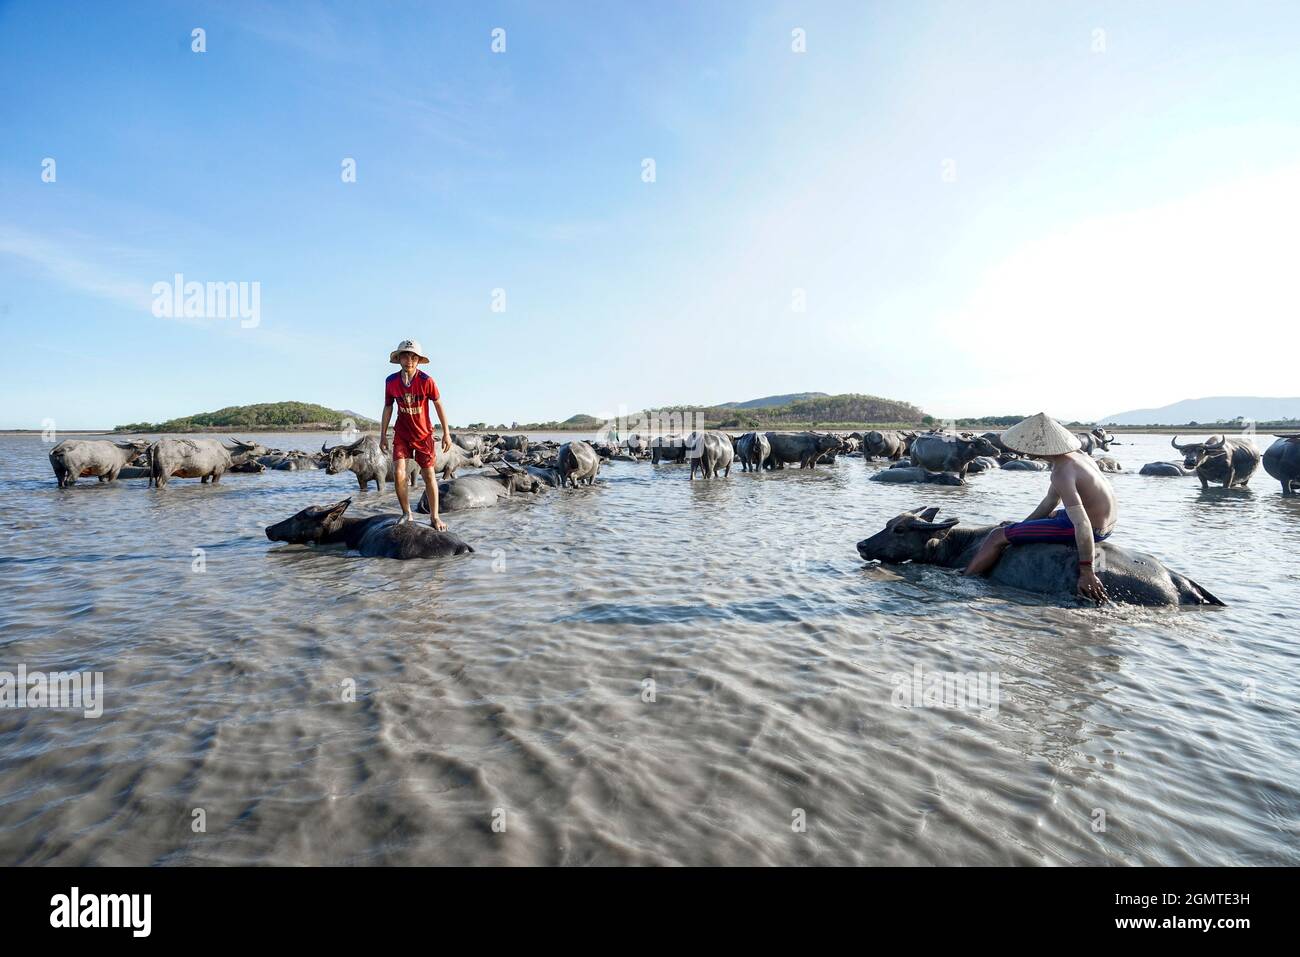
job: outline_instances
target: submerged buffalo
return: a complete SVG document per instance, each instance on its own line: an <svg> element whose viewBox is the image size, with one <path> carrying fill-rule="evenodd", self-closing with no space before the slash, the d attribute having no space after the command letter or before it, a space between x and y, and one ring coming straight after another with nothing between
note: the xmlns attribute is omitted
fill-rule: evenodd
<svg viewBox="0 0 1300 957"><path fill-rule="evenodd" d="M956 472L964 477L971 462L981 456L997 457L998 449L981 436L965 435L926 434L919 436L913 441L910 454L913 465L935 472Z"/></svg>
<svg viewBox="0 0 1300 957"><path fill-rule="evenodd" d="M742 471L760 470L763 464L770 454L771 447L766 435L761 432L746 432L738 438L735 445L736 459L741 463Z"/></svg>
<svg viewBox="0 0 1300 957"><path fill-rule="evenodd" d="M858 543L857 549L863 560L895 564L909 561L955 569L966 567L986 536L997 526L961 526L955 518L936 523L937 506L903 513L888 522L882 531ZM1191 579L1167 568L1151 555L1129 551L1107 541L1097 544L1096 572L1111 600L1138 605L1221 605L1225 604ZM1073 545L1044 543L1015 545L1007 549L987 577L995 583L1037 593L1074 597L1078 586L1078 555Z"/></svg>
<svg viewBox="0 0 1300 957"><path fill-rule="evenodd" d="M438 483L440 512L461 510L493 506L517 493L536 493L544 487L541 480L528 472L515 466L502 466L491 472L480 473ZM416 507L417 512L429 514L428 492L426 489Z"/></svg>
<svg viewBox="0 0 1300 957"><path fill-rule="evenodd" d="M525 467L526 472L544 485L555 488L562 487L564 483L564 477L556 468L530 464Z"/></svg>
<svg viewBox="0 0 1300 957"><path fill-rule="evenodd" d="M351 503L351 498L331 505L309 507L282 522L266 527L265 532L269 540L296 544L344 545L366 557L381 557L398 559L433 558L471 553L475 550L453 533L436 531L427 524L412 522L400 523L398 514L384 514L363 518L344 517L344 513Z"/></svg>
<svg viewBox="0 0 1300 957"><path fill-rule="evenodd" d="M1184 476L1191 474L1178 463L1170 462L1155 462L1144 464L1138 473L1143 476L1163 476L1167 477L1178 476Z"/></svg>
<svg viewBox="0 0 1300 957"><path fill-rule="evenodd" d="M786 464L799 463L800 468L814 469L818 460L828 452L838 451L841 442L837 436L812 432L788 433L770 431L765 433L770 446L770 452L765 461L766 467L770 469L783 469Z"/></svg>
<svg viewBox="0 0 1300 957"><path fill-rule="evenodd" d="M149 447L150 485L163 489L172 477L199 478L202 483L218 483L223 473L230 469L232 464L229 450L218 441L211 439L182 439L162 438Z"/></svg>
<svg viewBox="0 0 1300 957"><path fill-rule="evenodd" d="M571 484L575 487L581 482L591 485L599 472L600 460L593 448L586 441L574 440L560 446L557 454L556 467L562 477L562 485Z"/></svg>
<svg viewBox="0 0 1300 957"><path fill-rule="evenodd" d="M1001 461L1001 468L1005 470L1034 471L1043 471L1048 469L1049 465L1045 462L1032 459L1027 459L1009 458Z"/></svg>
<svg viewBox="0 0 1300 957"><path fill-rule="evenodd" d="M1276 440L1263 454L1263 465L1267 473L1282 484L1283 496L1290 496L1300 490L1300 433L1278 434Z"/></svg>
<svg viewBox="0 0 1300 957"><path fill-rule="evenodd" d="M1224 488L1236 486L1246 487L1261 459L1258 449L1248 439L1227 439L1222 435L1215 435L1204 442L1177 444L1177 435L1170 441L1174 448L1184 455L1184 467L1190 471L1195 471L1205 489L1211 481L1221 482Z"/></svg>
<svg viewBox="0 0 1300 957"><path fill-rule="evenodd" d="M961 476L951 472L931 472L919 467L905 465L901 467L893 467L882 470L871 476L870 480L875 481L895 484L902 483L925 483L955 486L963 486L967 484Z"/></svg>
<svg viewBox="0 0 1300 957"><path fill-rule="evenodd" d="M689 444L690 476L692 481L698 468L704 479L716 478L720 473L725 477L729 477L729 473L734 457L734 452L730 437L724 433L712 430L692 433Z"/></svg>
<svg viewBox="0 0 1300 957"><path fill-rule="evenodd" d="M389 454L381 449L377 436L366 435L349 444L327 447L322 443L322 455L328 456L325 468L326 473L332 475L351 470L357 478L361 490L366 490L370 482L374 481L379 492L384 491L384 483L396 481L393 461ZM409 484L413 484L419 469L414 459L405 459Z"/></svg>
<svg viewBox="0 0 1300 957"><path fill-rule="evenodd" d="M145 439L122 443L102 441L66 440L56 445L49 453L50 462L60 488L72 487L80 477L97 477L100 482L114 482L125 468L151 445Z"/></svg>
<svg viewBox="0 0 1300 957"><path fill-rule="evenodd" d="M1106 473L1116 473L1124 470L1120 462L1112 456L1106 455L1095 457L1094 461L1099 471Z"/></svg>

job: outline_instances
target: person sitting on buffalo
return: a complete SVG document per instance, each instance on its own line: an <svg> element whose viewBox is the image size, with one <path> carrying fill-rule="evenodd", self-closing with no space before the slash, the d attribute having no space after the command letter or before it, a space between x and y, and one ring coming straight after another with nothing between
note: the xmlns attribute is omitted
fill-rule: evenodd
<svg viewBox="0 0 1300 957"><path fill-rule="evenodd" d="M1078 438L1044 413L1039 413L1006 430L1001 437L1003 444L1013 451L1047 461L1052 465L1049 492L1036 509L1022 522L1006 523L990 532L965 570L966 575L983 575L993 568L1008 545L1038 543L1074 543L1079 559L1078 594L1101 603L1109 599L1094 569L1096 545L1110 536L1117 522L1118 508L1111 487L1090 457L1080 452L1081 444Z"/></svg>
<svg viewBox="0 0 1300 957"><path fill-rule="evenodd" d="M401 511L399 524L414 520L409 501L405 459L414 458L421 471L427 492L432 526L440 532L448 528L439 515L438 485L434 472L436 459L428 403L432 400L441 424L442 434L441 447L444 454L451 450L451 434L438 388L433 379L417 367L430 361L416 340L403 340L390 354L390 362L401 366L402 370L387 377L385 387L385 400L380 431L380 449L388 453L387 429L396 402L397 416L393 431L394 480Z"/></svg>

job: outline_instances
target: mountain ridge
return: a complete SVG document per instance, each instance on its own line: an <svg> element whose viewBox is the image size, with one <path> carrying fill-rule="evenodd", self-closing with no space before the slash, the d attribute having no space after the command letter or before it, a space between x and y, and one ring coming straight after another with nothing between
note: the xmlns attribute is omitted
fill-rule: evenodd
<svg viewBox="0 0 1300 957"><path fill-rule="evenodd" d="M1240 418L1260 422L1274 422L1300 419L1300 397L1228 396L1211 396L1194 399L1185 399L1160 407L1129 410L1100 418L1101 423L1127 426L1148 425L1182 425L1228 423Z"/></svg>

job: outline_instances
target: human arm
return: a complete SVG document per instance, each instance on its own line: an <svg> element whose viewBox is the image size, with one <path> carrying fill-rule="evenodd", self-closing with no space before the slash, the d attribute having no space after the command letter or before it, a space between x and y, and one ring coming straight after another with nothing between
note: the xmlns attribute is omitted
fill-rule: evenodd
<svg viewBox="0 0 1300 957"><path fill-rule="evenodd" d="M439 397L432 400L441 426L442 437L441 444L441 449L443 453L449 453L451 448L451 435L444 407Z"/></svg>
<svg viewBox="0 0 1300 957"><path fill-rule="evenodd" d="M381 450L387 452L388 446L387 431L393 412L393 401L391 397L386 396L386 398L381 419L381 424L379 440Z"/></svg>
<svg viewBox="0 0 1300 957"><path fill-rule="evenodd" d="M1061 501L1074 529L1079 566L1078 583L1078 593L1082 596L1100 603L1107 601L1108 597L1102 584L1095 574L1094 562L1096 553L1093 526L1075 486L1072 481L1061 488Z"/></svg>

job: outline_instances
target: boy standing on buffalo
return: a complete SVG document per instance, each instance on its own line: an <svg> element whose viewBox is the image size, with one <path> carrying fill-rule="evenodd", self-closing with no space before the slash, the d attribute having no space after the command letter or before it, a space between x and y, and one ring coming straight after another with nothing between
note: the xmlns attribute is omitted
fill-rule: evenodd
<svg viewBox="0 0 1300 957"><path fill-rule="evenodd" d="M399 523L412 521L405 460L413 457L421 470L427 493L433 529L441 531L448 527L439 517L438 486L434 471L436 456L428 407L429 400L433 402L441 425L441 446L444 453L450 452L451 440L449 426L435 381L417 367L430 361L417 341L408 339L401 342L390 355L390 362L401 366L402 370L386 378L385 400L380 432L380 450L388 451L387 429L396 402L397 418L394 426L392 455L394 462L396 492L402 512Z"/></svg>

